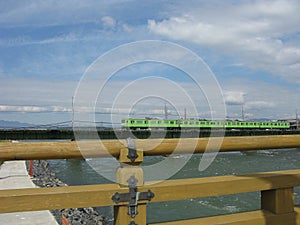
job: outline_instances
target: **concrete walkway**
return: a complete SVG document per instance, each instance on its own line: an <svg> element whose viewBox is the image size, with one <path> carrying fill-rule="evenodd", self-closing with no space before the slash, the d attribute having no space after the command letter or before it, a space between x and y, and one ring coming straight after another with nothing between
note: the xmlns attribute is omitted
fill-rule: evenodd
<svg viewBox="0 0 300 225"><path fill-rule="evenodd" d="M31 180L27 172L26 168L25 161L11 161L3 163L0 167L0 190L8 189L12 189L29 188L36 187ZM52 214L48 211L34 211L32 212L26 212L10 213L0 214L0 225L58 225L58 224Z"/></svg>

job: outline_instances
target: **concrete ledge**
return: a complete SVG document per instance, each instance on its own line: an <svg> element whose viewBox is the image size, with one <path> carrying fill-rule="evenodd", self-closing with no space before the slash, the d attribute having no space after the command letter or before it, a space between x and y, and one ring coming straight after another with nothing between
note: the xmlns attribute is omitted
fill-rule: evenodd
<svg viewBox="0 0 300 225"><path fill-rule="evenodd" d="M26 168L25 161L11 161L9 162L4 162L0 167L0 190L10 189L31 188L36 187L31 180L27 172ZM35 212L30 212L8 213L0 214L0 224L11 225L38 225L42 224L45 225L58 225L58 224L52 214L48 211L33 211Z"/></svg>

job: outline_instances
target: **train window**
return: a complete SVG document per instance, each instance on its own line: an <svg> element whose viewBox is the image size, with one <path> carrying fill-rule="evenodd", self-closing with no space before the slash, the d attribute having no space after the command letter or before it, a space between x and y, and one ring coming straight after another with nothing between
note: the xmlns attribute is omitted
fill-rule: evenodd
<svg viewBox="0 0 300 225"><path fill-rule="evenodd" d="M150 121L150 124L156 124L157 121L152 121L154 120Z"/></svg>
<svg viewBox="0 0 300 225"><path fill-rule="evenodd" d="M136 123L138 124L142 124L144 122L140 120L137 120Z"/></svg>
<svg viewBox="0 0 300 225"><path fill-rule="evenodd" d="M134 121L133 120L129 121L132 123L130 124L134 124Z"/></svg>
<svg viewBox="0 0 300 225"><path fill-rule="evenodd" d="M207 123L203 121L201 121L201 122L199 123L203 125Z"/></svg>
<svg viewBox="0 0 300 225"><path fill-rule="evenodd" d="M196 125L199 125L199 122L196 122Z"/></svg>

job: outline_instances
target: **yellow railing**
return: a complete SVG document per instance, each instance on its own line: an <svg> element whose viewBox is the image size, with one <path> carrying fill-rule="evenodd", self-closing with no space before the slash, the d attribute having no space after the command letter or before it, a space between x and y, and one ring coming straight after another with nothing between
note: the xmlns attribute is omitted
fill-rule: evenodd
<svg viewBox="0 0 300 225"><path fill-rule="evenodd" d="M293 188L300 185L300 170L279 171L244 175L237 175L187 179L169 180L158 182L143 182L143 170L138 166L143 160L143 156L150 152L139 150L143 144L147 147L147 141L136 141L137 149L133 149L136 156L131 159L127 157L130 152L125 141L112 142L104 143L106 147L116 146L112 153L122 163L117 172L117 184L74 186L47 188L35 188L12 190L0 190L0 213L81 207L114 206L115 225L124 225L135 224L142 225L146 224L146 206L148 202L160 202L225 195L261 191L261 210L218 216L188 220L159 223L168 225L185 224L243 224L290 225L300 224L300 208L294 206L294 193ZM0 160L14 159L61 158L66 156L69 148L72 155L65 158L78 158L75 143L58 143L45 145L44 143L32 143L32 147L27 143L1 143ZM282 136L268 136L261 138L256 137L234 138L225 138L220 150L230 151L230 142L234 150L238 148L235 143L239 143L240 150L244 149L249 150L272 148L287 148L300 146L300 136L292 135L288 137ZM151 154L169 154L173 145L169 139L167 144L162 144L163 146L153 150ZM202 148L203 140L199 140L196 151ZM92 142L88 142L89 150L94 151ZM185 143L182 153L188 148ZM98 153L89 155L100 157ZM59 152L57 157L53 152ZM242 140L249 140L243 144ZM21 153L22 145L25 149ZM161 147L167 147L166 151Z"/></svg>
<svg viewBox="0 0 300 225"><path fill-rule="evenodd" d="M160 155L167 155L173 153L175 148L177 153L202 153L206 150L215 150L213 149L207 149L207 147L213 148L215 143L220 143L219 150L221 152L232 151L243 151L269 149L294 148L300 147L300 135L273 135L268 136L255 136L231 137L219 138L221 137L203 138L169 139L136 139L135 142L136 148L142 149L145 156ZM103 157L119 157L120 153L120 149L128 147L126 140L102 140L101 142L97 141L63 142L22 142L18 143L0 142L0 160L22 160L45 159L66 159L83 158L84 153L84 158ZM78 147L78 145L81 149L81 152Z"/></svg>

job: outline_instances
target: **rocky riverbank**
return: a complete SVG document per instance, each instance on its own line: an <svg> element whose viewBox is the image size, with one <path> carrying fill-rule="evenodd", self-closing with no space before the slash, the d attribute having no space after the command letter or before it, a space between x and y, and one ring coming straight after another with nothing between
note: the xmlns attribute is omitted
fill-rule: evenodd
<svg viewBox="0 0 300 225"><path fill-rule="evenodd" d="M91 208L76 208L57 210L51 210L52 213L55 217L58 223L62 224L62 214L69 221L71 225L102 225L104 220L104 219L95 209L90 207ZM34 160L33 167L34 175L32 180L37 186L42 187L51 187L68 186L56 177L56 173L52 172L47 161L43 160Z"/></svg>

